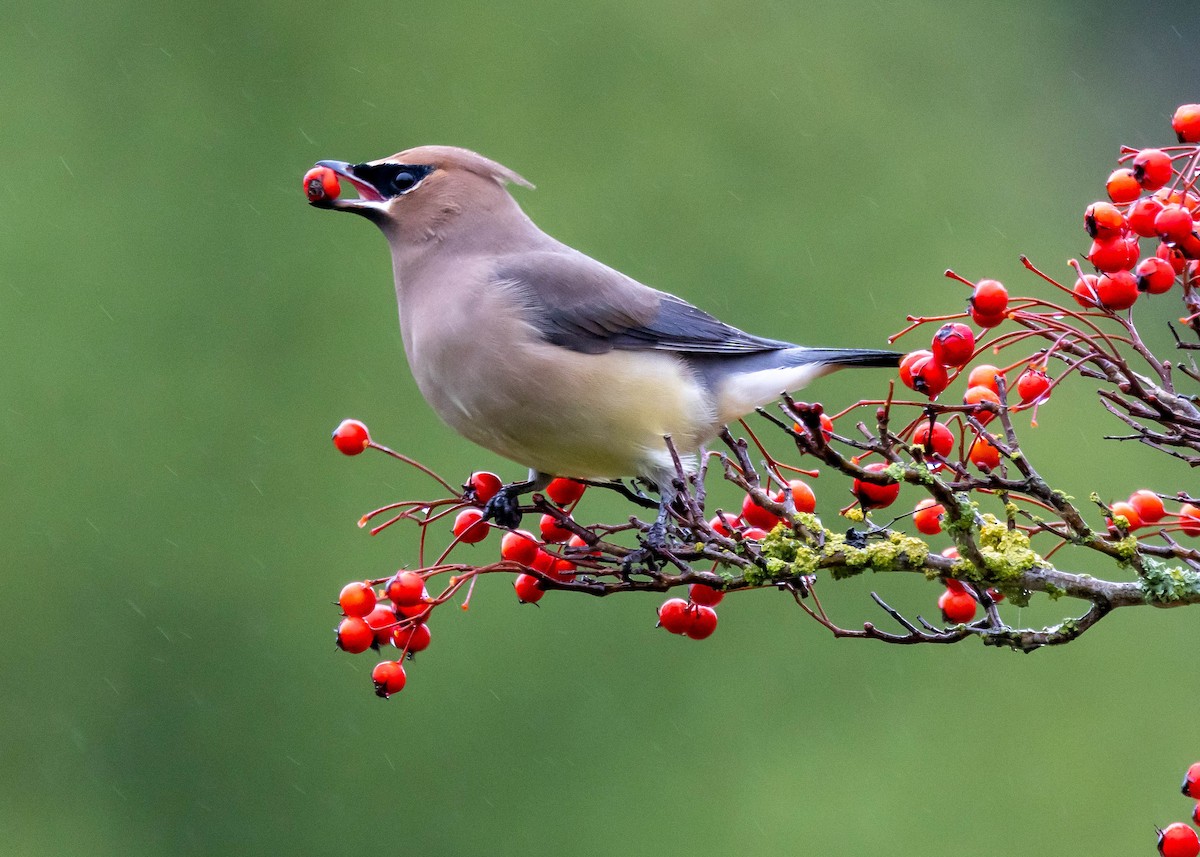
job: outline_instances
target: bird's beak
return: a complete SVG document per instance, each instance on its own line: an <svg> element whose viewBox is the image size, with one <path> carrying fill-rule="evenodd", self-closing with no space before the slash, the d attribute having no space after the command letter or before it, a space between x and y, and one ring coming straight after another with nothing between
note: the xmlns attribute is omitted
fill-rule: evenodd
<svg viewBox="0 0 1200 857"><path fill-rule="evenodd" d="M325 199L312 203L316 207L350 211L362 214L371 214L382 210L387 198L369 182L355 175L355 165L345 162L333 160L320 160L316 165L328 168L350 183L359 194L359 198L347 198Z"/></svg>

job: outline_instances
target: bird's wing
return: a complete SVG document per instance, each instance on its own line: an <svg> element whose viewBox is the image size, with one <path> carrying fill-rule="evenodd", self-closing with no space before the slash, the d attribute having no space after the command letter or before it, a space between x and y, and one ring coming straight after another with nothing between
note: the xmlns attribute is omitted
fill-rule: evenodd
<svg viewBox="0 0 1200 857"><path fill-rule="evenodd" d="M527 320L551 343L582 353L602 353L614 350L657 350L703 354L752 354L793 347L790 343L760 338L726 324L685 301L646 286L580 253L538 252L500 258L493 274L498 285L511 289L525 310Z"/></svg>

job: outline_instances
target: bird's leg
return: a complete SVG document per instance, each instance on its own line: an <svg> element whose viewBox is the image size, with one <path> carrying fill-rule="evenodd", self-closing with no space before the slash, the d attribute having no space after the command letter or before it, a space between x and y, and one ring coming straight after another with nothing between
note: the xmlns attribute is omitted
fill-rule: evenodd
<svg viewBox="0 0 1200 857"><path fill-rule="evenodd" d="M486 503L483 510L484 520L494 520L498 526L509 529L514 529L520 524L522 516L519 499L524 494L545 489L554 477L530 468L528 480L505 485Z"/></svg>

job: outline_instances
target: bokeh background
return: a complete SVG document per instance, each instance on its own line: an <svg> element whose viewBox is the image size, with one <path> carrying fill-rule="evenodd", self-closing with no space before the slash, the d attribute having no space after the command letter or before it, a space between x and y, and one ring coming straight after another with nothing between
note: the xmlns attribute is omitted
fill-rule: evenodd
<svg viewBox="0 0 1200 857"><path fill-rule="evenodd" d="M879 346L907 313L952 311L963 297L943 268L1038 290L1016 261L1022 251L1055 271L1086 246L1080 211L1098 195L1120 144L1168 143L1173 106L1200 99L1200 26L1191 3L711 2L475 3L41 2L8 7L0 24L0 156L8 166L0 203L0 573L6 644L0 648L0 829L6 854L37 855L405 853L443 855L1151 853L1152 828L1186 816L1177 777L1197 753L1194 612L1122 610L1072 646L1025 656L968 645L912 649L833 640L769 591L728 600L716 636L698 644L654 630L655 597L546 597L540 609L518 607L504 580L484 580L470 610L440 617L402 695L383 703L368 688L372 658L333 651L334 599L344 581L386 575L414 557L410 533L367 537L354 523L370 507L432 492L420 476L373 454L347 460L329 447L328 432L345 416L364 418L378 437L458 480L477 467L522 473L444 430L420 399L403 362L385 243L365 221L309 209L298 179L317 158L369 159L424 142L471 146L518 170L540 186L518 197L543 228L614 266L761 334L818 344ZM1028 441L1049 475L1079 496L1190 487L1192 474L1098 437L1110 428L1083 383L1056 396ZM825 597L847 623L873 618L865 594L874 585L907 609L931 611L936 589L913 580L849 581ZM809 393L835 407L884 389L880 374L841 374ZM822 510L843 504L846 486L831 478L816 481ZM583 506L600 518L623 510L598 495ZM1027 621L1053 621L1065 604L1030 608ZM1178 308L1160 301L1138 315L1167 320Z"/></svg>

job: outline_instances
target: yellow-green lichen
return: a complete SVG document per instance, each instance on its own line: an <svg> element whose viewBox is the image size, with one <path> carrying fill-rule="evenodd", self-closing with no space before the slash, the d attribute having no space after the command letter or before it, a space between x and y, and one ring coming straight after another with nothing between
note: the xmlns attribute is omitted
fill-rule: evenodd
<svg viewBox="0 0 1200 857"><path fill-rule="evenodd" d="M1144 572L1140 583L1148 603L1168 604L1195 599L1200 593L1200 574L1178 566L1170 566L1166 563L1151 557L1143 557Z"/></svg>
<svg viewBox="0 0 1200 857"><path fill-rule="evenodd" d="M761 545L762 567L747 569L745 575L747 582L756 585L813 574L821 567L827 567L835 579L849 577L867 570L882 571L904 570L921 567L928 556L929 548L922 540L896 531L888 531L884 537L869 539L860 547L849 544L845 535L820 528L819 524L808 528L823 535L823 543L818 547L805 542L785 527L778 527L764 539Z"/></svg>

